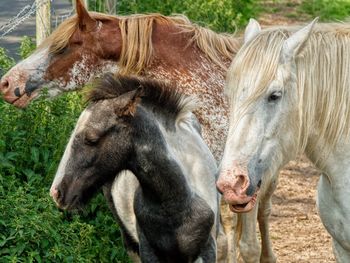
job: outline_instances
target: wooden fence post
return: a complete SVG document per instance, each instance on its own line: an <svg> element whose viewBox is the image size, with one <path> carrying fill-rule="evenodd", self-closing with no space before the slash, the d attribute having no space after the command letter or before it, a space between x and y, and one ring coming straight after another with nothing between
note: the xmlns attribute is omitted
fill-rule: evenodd
<svg viewBox="0 0 350 263"><path fill-rule="evenodd" d="M115 15L116 14L117 4L117 0L105 0L105 8L107 12L107 13Z"/></svg>
<svg viewBox="0 0 350 263"><path fill-rule="evenodd" d="M87 10L89 10L89 0L83 0L84 5ZM76 9L76 4L75 0L72 0L73 8Z"/></svg>
<svg viewBox="0 0 350 263"><path fill-rule="evenodd" d="M44 39L48 36L49 36L51 29L51 25L50 4L50 0L36 0L36 42L37 46L41 44Z"/></svg>

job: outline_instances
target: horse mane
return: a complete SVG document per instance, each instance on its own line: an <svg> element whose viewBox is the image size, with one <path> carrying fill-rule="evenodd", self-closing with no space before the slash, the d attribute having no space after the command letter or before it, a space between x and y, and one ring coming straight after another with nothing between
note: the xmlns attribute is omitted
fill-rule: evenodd
<svg viewBox="0 0 350 263"><path fill-rule="evenodd" d="M350 135L350 113L348 109L350 102L350 24L331 23L327 24L318 24L313 31L302 50L296 57L296 77L298 96L297 100L298 108L299 127L297 127L299 136L298 141L298 151L302 152L307 148L307 152L321 151L319 163L321 166L330 152L341 139L346 138ZM253 40L245 44L237 54L228 72L228 86L227 91L232 104L239 99L236 95L241 94L247 86L254 87L249 90L248 98L245 104L245 108L265 94L270 83L276 76L277 69L284 40L299 28L293 27L276 28L264 30ZM308 140L317 129L320 133L319 138L312 141Z"/></svg>
<svg viewBox="0 0 350 263"><path fill-rule="evenodd" d="M87 95L87 102L94 103L103 100L117 98L123 94L140 88L142 89L141 98L143 102L147 102L156 105L161 109L165 110L172 115L173 115L176 121L182 120L186 113L193 111L196 107L196 100L179 92L175 86L164 82L137 77L133 77L121 75L115 76L110 73L106 73L90 91Z"/></svg>
<svg viewBox="0 0 350 263"><path fill-rule="evenodd" d="M212 61L223 69L227 70L223 60L224 59L231 61L233 56L236 54L240 46L239 40L232 37L232 35L224 33L218 34L211 30L192 23L190 21L186 16L182 15L166 16L159 14L149 14L143 15L137 14L129 16L119 17L117 18L120 19L119 25L122 33L123 44L120 62L122 67L121 72L125 74L128 73L139 73L150 64L152 53L152 39L153 23L159 23L171 25L178 27L184 32L193 34L191 39L190 39L188 44L195 43L201 51L209 57Z"/></svg>
<svg viewBox="0 0 350 263"><path fill-rule="evenodd" d="M186 16L182 15L166 16L159 14L139 14L127 16L114 16L93 12L88 12L93 18L100 21L113 20L118 19L123 41L121 54L119 59L120 69L120 73L127 74L131 73L138 74L142 72L151 62L153 48L152 43L152 35L154 23L158 23L167 24L179 27L184 32L192 34L192 38L190 39L188 44L195 43L202 52L209 57L210 60L225 70L227 70L224 61L225 59L231 61L233 56L236 54L241 44L239 39L234 38L232 34L222 33L218 34L211 30L192 23ZM56 29L39 47L49 46L52 53L58 52L67 46L69 40L78 27L78 17L75 15L62 22Z"/></svg>
<svg viewBox="0 0 350 263"><path fill-rule="evenodd" d="M70 39L74 33L78 28L78 17L76 14L66 19L42 42L38 48L39 49L46 47L49 47L49 53L56 53L65 48L68 44ZM93 12L88 13L95 19L99 21L108 21L115 20L117 17L110 15L101 13Z"/></svg>

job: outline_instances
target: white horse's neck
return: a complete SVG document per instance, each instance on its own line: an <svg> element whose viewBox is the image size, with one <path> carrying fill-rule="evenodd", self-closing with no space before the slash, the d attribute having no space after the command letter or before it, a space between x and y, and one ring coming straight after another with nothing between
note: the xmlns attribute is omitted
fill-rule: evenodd
<svg viewBox="0 0 350 263"><path fill-rule="evenodd" d="M324 149L320 149L326 144L321 139L319 142L319 146L314 149L311 153L306 150L306 154L311 161L324 173L332 184L339 184L340 187L345 180L350 181L350 139L344 139L335 146L333 150L326 155L322 154L323 150ZM322 166L317 163L322 162Z"/></svg>

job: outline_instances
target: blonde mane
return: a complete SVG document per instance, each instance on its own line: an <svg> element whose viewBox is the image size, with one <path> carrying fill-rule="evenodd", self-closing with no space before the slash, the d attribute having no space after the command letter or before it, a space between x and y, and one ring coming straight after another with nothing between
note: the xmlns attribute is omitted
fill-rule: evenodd
<svg viewBox="0 0 350 263"><path fill-rule="evenodd" d="M319 165L323 165L330 152L341 139L349 138L350 130L350 24L333 23L331 24L320 24L314 30L302 51L296 58L296 78L298 93L298 114L299 121L297 129L298 135L298 152L306 151L312 154L316 151L321 151ZM277 68L279 64L280 54L284 40L298 28L292 27L265 30L252 41L243 46L236 56L228 74L228 80L229 86L227 91L231 101L231 105L238 100L238 94L242 94L244 88L250 87L248 98L245 102L243 108L251 104L265 94L271 81L276 78ZM318 136L316 140L309 140L312 135ZM292 127L297 124L291 123ZM315 131L320 132L315 135Z"/></svg>
<svg viewBox="0 0 350 263"><path fill-rule="evenodd" d="M166 16L159 14L150 14L146 15L134 15L117 18L120 19L119 25L122 33L123 45L120 61L122 68L122 73L139 73L150 64L152 56L152 37L153 25L154 23L167 24L179 27L184 32L193 34L192 40L191 38L188 44L195 43L203 53L207 55L212 61L223 69L227 70L227 69L222 59L232 60L232 58L237 52L240 46L240 42L231 35L222 33L222 34L216 33L209 29L191 23L187 17L182 15Z"/></svg>
<svg viewBox="0 0 350 263"><path fill-rule="evenodd" d="M49 47L50 53L56 53L65 48L68 44L70 39L78 27L78 19L77 15L73 15L73 16L67 19L60 24L52 33L52 34L43 41L38 48L39 49ZM115 16L94 12L88 12L94 19L101 21L111 20L115 20L116 18Z"/></svg>
<svg viewBox="0 0 350 263"><path fill-rule="evenodd" d="M151 63L153 51L152 39L153 27L154 23L158 23L167 24L179 27L184 32L194 34L187 44L195 43L202 52L209 57L211 61L223 69L227 70L224 61L227 60L231 61L233 57L237 52L241 44L239 40L232 35L223 33L219 34L209 29L197 25L190 22L188 18L182 15L168 16L164 16L160 14L156 14L121 16L114 16L93 12L89 14L94 18L101 21L108 20L119 20L119 25L123 41L122 50L119 61L120 69L120 74L139 74ZM50 53L58 52L67 46L69 40L78 27L78 20L76 15L64 21L38 48L50 46Z"/></svg>

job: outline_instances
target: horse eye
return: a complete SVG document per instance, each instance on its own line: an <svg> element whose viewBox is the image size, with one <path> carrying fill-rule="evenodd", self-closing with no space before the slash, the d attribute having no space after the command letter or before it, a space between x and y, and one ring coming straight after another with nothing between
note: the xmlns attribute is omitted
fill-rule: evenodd
<svg viewBox="0 0 350 263"><path fill-rule="evenodd" d="M68 51L68 47L65 47L63 48L58 51L57 50L57 55L61 55L67 52Z"/></svg>
<svg viewBox="0 0 350 263"><path fill-rule="evenodd" d="M268 97L268 102L275 102L281 98L282 96L282 92L280 91L275 91L271 93Z"/></svg>
<svg viewBox="0 0 350 263"><path fill-rule="evenodd" d="M84 142L85 144L91 146L93 146L97 144L99 140L99 138L98 137L86 136L85 135Z"/></svg>

